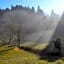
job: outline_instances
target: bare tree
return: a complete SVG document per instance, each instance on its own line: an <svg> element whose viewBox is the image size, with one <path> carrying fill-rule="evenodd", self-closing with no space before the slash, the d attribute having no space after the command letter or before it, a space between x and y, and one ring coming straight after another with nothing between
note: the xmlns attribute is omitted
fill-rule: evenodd
<svg viewBox="0 0 64 64"><path fill-rule="evenodd" d="M11 44L11 42L13 38L14 32L14 28L12 24L6 24L5 26L6 34L8 38L8 44Z"/></svg>
<svg viewBox="0 0 64 64"><path fill-rule="evenodd" d="M17 33L17 39L18 45L16 46L20 47L20 28L19 26Z"/></svg>

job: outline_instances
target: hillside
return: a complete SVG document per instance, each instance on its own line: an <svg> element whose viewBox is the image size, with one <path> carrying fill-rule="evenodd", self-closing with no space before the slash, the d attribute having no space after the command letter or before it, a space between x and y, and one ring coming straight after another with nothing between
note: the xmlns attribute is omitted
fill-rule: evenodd
<svg viewBox="0 0 64 64"><path fill-rule="evenodd" d="M0 49L0 64L64 64L64 59L63 58L55 61L56 62L49 62L45 60L39 60L39 56L29 52L25 51L21 49L19 49L19 48L14 46L14 48L12 45L12 47L8 45L4 46L1 46ZM5 50L5 51L4 52L4 50Z"/></svg>

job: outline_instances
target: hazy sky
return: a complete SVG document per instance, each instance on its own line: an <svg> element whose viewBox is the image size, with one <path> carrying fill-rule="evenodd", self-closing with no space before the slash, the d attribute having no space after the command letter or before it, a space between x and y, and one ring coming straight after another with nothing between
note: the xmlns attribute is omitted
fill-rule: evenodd
<svg viewBox="0 0 64 64"><path fill-rule="evenodd" d="M52 9L56 12L54 13L62 14L62 13L64 9L64 0L0 0L0 8L8 8L6 7L10 8L11 5L14 5L19 4L25 6L29 6L31 9L32 6L36 7L34 8L37 9L38 4L42 10L43 9L46 13L50 14L50 13Z"/></svg>

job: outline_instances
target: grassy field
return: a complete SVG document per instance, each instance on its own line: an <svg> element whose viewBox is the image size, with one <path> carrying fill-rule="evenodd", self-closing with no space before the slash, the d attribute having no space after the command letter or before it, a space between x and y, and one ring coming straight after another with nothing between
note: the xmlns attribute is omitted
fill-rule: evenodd
<svg viewBox="0 0 64 64"><path fill-rule="evenodd" d="M39 60L39 56L36 55L32 53L22 50L15 46L11 46L7 45L5 46L1 46L0 49L0 64L64 64L64 58L57 60L54 62L50 62L43 60Z"/></svg>
<svg viewBox="0 0 64 64"><path fill-rule="evenodd" d="M26 42L24 43L20 46L25 46L29 47L29 46L35 49L40 49L40 50L45 48L48 44L49 43L43 43L37 44L34 46L33 47L34 43L35 42Z"/></svg>

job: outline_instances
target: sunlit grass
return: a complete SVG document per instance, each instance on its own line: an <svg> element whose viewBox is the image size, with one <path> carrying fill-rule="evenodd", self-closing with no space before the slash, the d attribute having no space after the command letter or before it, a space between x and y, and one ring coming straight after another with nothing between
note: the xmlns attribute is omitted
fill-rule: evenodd
<svg viewBox="0 0 64 64"><path fill-rule="evenodd" d="M10 48L9 46L11 45L4 45L6 46L1 46L0 49L0 51L7 50L13 48L12 45Z"/></svg>
<svg viewBox="0 0 64 64"><path fill-rule="evenodd" d="M24 51L19 49L18 47L14 47L13 49L7 51L7 53L4 53L0 54L0 64L22 64L20 63L25 64L27 62L28 64L28 61L31 62L31 60L35 60L36 61L38 57L35 55ZM3 49L7 46L3 46L1 52ZM8 47L7 48L8 50ZM29 64L30 64L30 63L29 62Z"/></svg>
<svg viewBox="0 0 64 64"><path fill-rule="evenodd" d="M31 47L35 49L40 49L40 50L45 48L48 44L49 43L42 43L36 44L34 47L35 42L26 42L20 45L22 46Z"/></svg>
<svg viewBox="0 0 64 64"><path fill-rule="evenodd" d="M34 42L26 42L22 44L20 45L22 46L31 46L35 44Z"/></svg>
<svg viewBox="0 0 64 64"><path fill-rule="evenodd" d="M49 44L45 43L41 44L43 43L37 45L33 48L37 49L41 49L39 50L46 48L46 46Z"/></svg>
<svg viewBox="0 0 64 64"><path fill-rule="evenodd" d="M45 60L39 60L39 56L36 55L32 53L22 50L15 46L11 47L7 47L9 46L8 45L0 47L0 51L4 50L8 50L8 51L5 52L7 53L0 53L0 64L64 64L64 58L58 60L54 62L49 62ZM9 50L7 49L11 49ZM3 51L3 52L4 52L5 51Z"/></svg>

